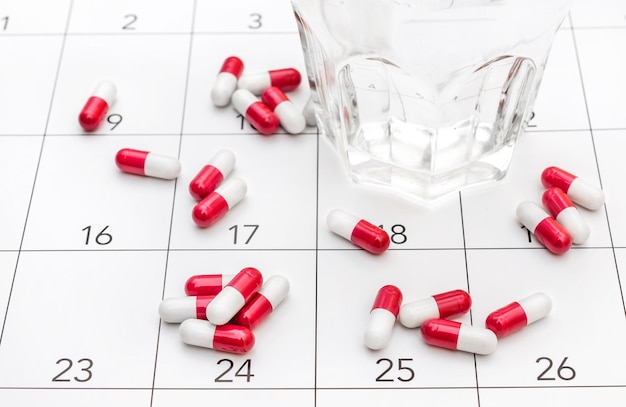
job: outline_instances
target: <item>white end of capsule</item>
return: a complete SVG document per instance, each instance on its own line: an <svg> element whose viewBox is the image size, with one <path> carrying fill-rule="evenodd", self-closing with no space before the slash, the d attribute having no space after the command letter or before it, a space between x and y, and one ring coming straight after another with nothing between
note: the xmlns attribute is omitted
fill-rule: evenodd
<svg viewBox="0 0 626 407"><path fill-rule="evenodd" d="M268 87L272 86L270 77L269 72L260 72L262 73L251 74L247 74L243 75L239 78L238 85L239 89L244 89L249 91L255 95L259 95Z"/></svg>
<svg viewBox="0 0 626 407"><path fill-rule="evenodd" d="M527 321L527 325L537 321L547 316L552 311L552 302L550 297L544 293L536 293L518 301L518 302L525 312Z"/></svg>
<svg viewBox="0 0 626 407"><path fill-rule="evenodd" d="M313 101L311 97L310 97L304 107L303 112L306 121L306 125L314 127L317 126L317 122L315 112L315 106Z"/></svg>
<svg viewBox="0 0 626 407"><path fill-rule="evenodd" d="M399 315L398 317L401 324L408 328L416 328L421 326L425 322L430 319L440 318L439 309L435 299L431 296L423 299L403 304L400 309Z"/></svg>
<svg viewBox="0 0 626 407"><path fill-rule="evenodd" d="M241 114L245 116L248 108L254 103L260 101L255 95L248 90L239 88L235 91L232 96L231 101L236 111Z"/></svg>
<svg viewBox="0 0 626 407"><path fill-rule="evenodd" d="M159 314L162 320L167 323L179 323L187 319L196 318L196 297L175 297L173 298L167 298L161 301L159 305Z"/></svg>
<svg viewBox="0 0 626 407"><path fill-rule="evenodd" d="M567 192L568 197L574 202L590 210L598 210L604 205L605 199L604 191L584 179L577 177L571 184L568 189Z"/></svg>
<svg viewBox="0 0 626 407"><path fill-rule="evenodd" d="M543 208L536 203L531 201L525 201L520 203L517 207L516 211L516 215L521 224L523 225L532 232L536 229L537 225L546 218L550 216Z"/></svg>
<svg viewBox="0 0 626 407"><path fill-rule="evenodd" d="M209 164L220 170L220 171L225 179L229 173L230 174L234 168L236 162L236 158L233 152L227 149L223 149L218 151L209 161Z"/></svg>
<svg viewBox="0 0 626 407"><path fill-rule="evenodd" d="M280 275L273 275L264 283L258 293L262 295L270 302L273 310L286 298L290 289L290 285L288 280L284 276Z"/></svg>
<svg viewBox="0 0 626 407"><path fill-rule="evenodd" d="M461 324L458 337L457 350L484 355L490 354L496 350L498 341L495 333L488 329L465 324Z"/></svg>
<svg viewBox="0 0 626 407"><path fill-rule="evenodd" d="M229 179L221 184L215 191L217 193L223 197L227 204L229 209L231 209L244 198L247 192L247 185L243 179L236 177Z"/></svg>
<svg viewBox="0 0 626 407"><path fill-rule="evenodd" d="M221 107L228 105L230 103L233 92L237 89L238 78L229 72L222 72L218 74L211 92L210 96L212 101L216 106Z"/></svg>
<svg viewBox="0 0 626 407"><path fill-rule="evenodd" d="M360 219L355 216L342 210L336 209L329 212L326 219L328 228L334 233L350 241L352 236L353 231L356 225Z"/></svg>
<svg viewBox="0 0 626 407"><path fill-rule="evenodd" d="M216 327L208 321L195 319L187 319L182 322L179 327L179 336L183 342L190 345L208 348L213 348L213 340Z"/></svg>
<svg viewBox="0 0 626 407"><path fill-rule="evenodd" d="M570 235L574 244L583 244L589 237L591 232L590 228L583 218L577 208L573 206L571 206L564 209L557 215L556 219L567 231Z"/></svg>
<svg viewBox="0 0 626 407"><path fill-rule="evenodd" d="M383 348L388 344L391 337L396 318L389 310L382 308L375 308L370 311L369 321L364 334L364 341L367 347L373 350L378 350Z"/></svg>
<svg viewBox="0 0 626 407"><path fill-rule="evenodd" d="M209 304L206 309L207 320L215 325L223 325L229 322L233 317L245 304L245 299L239 291L231 286L225 286L215 297Z"/></svg>
<svg viewBox="0 0 626 407"><path fill-rule="evenodd" d="M175 179L180 175L181 169L180 161L174 157L167 156L150 152L146 157L144 165L144 171L146 176L154 177L164 179Z"/></svg>
<svg viewBox="0 0 626 407"><path fill-rule="evenodd" d="M111 81L107 80L103 80L96 86L92 95L93 96L98 97L102 99L106 102L109 107L113 104L116 98L117 94L117 89L115 84Z"/></svg>
<svg viewBox="0 0 626 407"><path fill-rule="evenodd" d="M295 104L290 101L284 101L275 108L274 112L279 119L280 124L285 130L291 134L299 134L305 129L307 124L304 115L298 109Z"/></svg>

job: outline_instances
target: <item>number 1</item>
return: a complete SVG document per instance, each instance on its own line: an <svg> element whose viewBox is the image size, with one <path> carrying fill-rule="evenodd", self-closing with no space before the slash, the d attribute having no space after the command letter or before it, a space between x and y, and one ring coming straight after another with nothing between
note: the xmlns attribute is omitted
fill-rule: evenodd
<svg viewBox="0 0 626 407"><path fill-rule="evenodd" d="M9 16L5 16L5 17L0 18L0 21L3 21L3 31L6 31L8 26Z"/></svg>

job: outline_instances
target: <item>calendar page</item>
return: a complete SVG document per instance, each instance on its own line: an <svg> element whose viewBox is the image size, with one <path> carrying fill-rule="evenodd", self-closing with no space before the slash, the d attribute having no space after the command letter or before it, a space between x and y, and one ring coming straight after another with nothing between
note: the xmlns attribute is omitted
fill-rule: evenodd
<svg viewBox="0 0 626 407"><path fill-rule="evenodd" d="M519 141L509 175L500 182L463 191L426 206L350 183L329 141L311 125L300 134L261 135L231 106L215 107L209 95L225 57L239 56L247 73L291 67L306 73L292 7L287 0L3 0L0 4L0 328L0 406L121 406L242 405L332 407L346 403L357 406L558 407L588 406L623 407L626 399L626 325L623 283L626 279L626 159L626 3L622 0L577 0L556 37L531 122ZM395 324L389 343L380 350L369 350L362 340L378 288L390 284L399 287L406 302L460 288L473 298L469 312L453 319L482 329L490 312L539 291L552 298L552 310L546 317L499 341L496 350L487 356L426 345L419 330ZM277 274L289 280L289 294L254 331L255 345L248 353L236 354L186 344L180 338L178 325L160 319L159 306L165 299L185 296L185 281L196 274L235 274L245 267L256 267L266 280ZM550 253L515 217L516 206L527 199L541 203L541 171L554 164L605 190L606 202L600 210L579 210L591 231L589 239L559 256ZM196 202L187 191L190 181L217 151L230 149L237 159L231 175L246 181L248 194L210 228L197 227L191 215ZM355 213L388 232L392 244L381 256L371 254L328 230L325 217L333 208ZM116 152L126 147L176 157L183 167L177 179L167 180L122 173L115 165ZM114 82L118 95L97 130L86 133L78 123L78 113L101 80ZM288 98L301 110L310 93L305 80Z"/></svg>

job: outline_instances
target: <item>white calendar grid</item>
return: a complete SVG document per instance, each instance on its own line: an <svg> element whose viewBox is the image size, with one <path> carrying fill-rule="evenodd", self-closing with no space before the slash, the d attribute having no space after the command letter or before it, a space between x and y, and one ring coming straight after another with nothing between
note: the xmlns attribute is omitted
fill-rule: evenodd
<svg viewBox="0 0 626 407"><path fill-rule="evenodd" d="M498 184L467 190L430 207L419 207L399 198L350 185L326 140L310 127L304 134L260 136L229 107L215 108L207 95L224 57L238 54L250 72L293 66L305 72L289 1L218 0L155 1L141 0L4 0L0 5L0 170L0 302L0 406L175 406L187 404L301 406L329 407L347 402L362 405L493 407L623 405L626 398L626 321L622 283L626 266L626 161L621 158L626 146L626 4L623 0L576 1L566 22L558 32L530 128L520 140L509 176ZM459 320L481 326L490 311L538 290L551 294L555 307L549 317L502 341L493 355L479 356L425 346L417 331L396 326L390 345L377 353L366 349L361 338L375 293L384 284L398 284L406 301L457 288L468 290L473 298L472 311ZM162 297L183 296L183 283L191 274L234 273L246 266L256 266L266 277L283 273L293 287L286 301L255 331L257 345L246 355L226 354L181 344L176 326L160 322L157 309ZM562 256L554 256L528 237L513 215L519 201L541 199L540 171L556 164L604 187L607 199L602 211L582 211L592 230L591 239ZM220 148L229 148L238 156L234 174L248 181L249 194L211 229L198 229L191 220L192 201L186 186L201 166ZM395 233L390 251L374 257L327 231L324 215L333 208L349 209ZM122 175L113 164L116 151L127 146L180 157L184 169L177 182ZM115 115L94 134L83 135L76 116L96 82L109 77L118 86L119 96L109 113ZM290 95L296 105L304 106L309 92L304 85Z"/></svg>

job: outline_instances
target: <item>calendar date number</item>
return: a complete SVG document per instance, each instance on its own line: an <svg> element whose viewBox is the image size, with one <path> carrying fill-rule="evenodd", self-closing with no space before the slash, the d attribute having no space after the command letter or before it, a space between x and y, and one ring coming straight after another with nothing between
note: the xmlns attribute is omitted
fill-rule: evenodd
<svg viewBox="0 0 626 407"><path fill-rule="evenodd" d="M537 381L554 381L558 379L566 381L573 380L576 376L576 371L571 366L567 365L568 357L564 357L558 366L559 367L555 367L555 362L551 358L547 357L539 357L535 362L545 368L541 372L537 377Z"/></svg>
<svg viewBox="0 0 626 407"><path fill-rule="evenodd" d="M60 366L62 369L57 375L52 378L52 382L71 382L73 381L82 383L89 381L92 377L92 373L93 361L88 358L82 358L75 362L69 358L61 358L56 361L56 364Z"/></svg>
<svg viewBox="0 0 626 407"><path fill-rule="evenodd" d="M235 371L235 362L230 359L222 359L216 362L219 367L220 365L224 369L214 380L215 382L224 383L230 383L235 381L233 380L242 380L245 378L245 382L250 382L252 377L254 377L251 366L251 359L246 359Z"/></svg>
<svg viewBox="0 0 626 407"><path fill-rule="evenodd" d="M409 366L413 359L411 358L399 358L395 364L393 360L386 358L381 358L376 361L376 364L382 366L384 370L375 378L376 382L393 382L397 380L403 382L408 382L414 379L415 373L413 369Z"/></svg>

